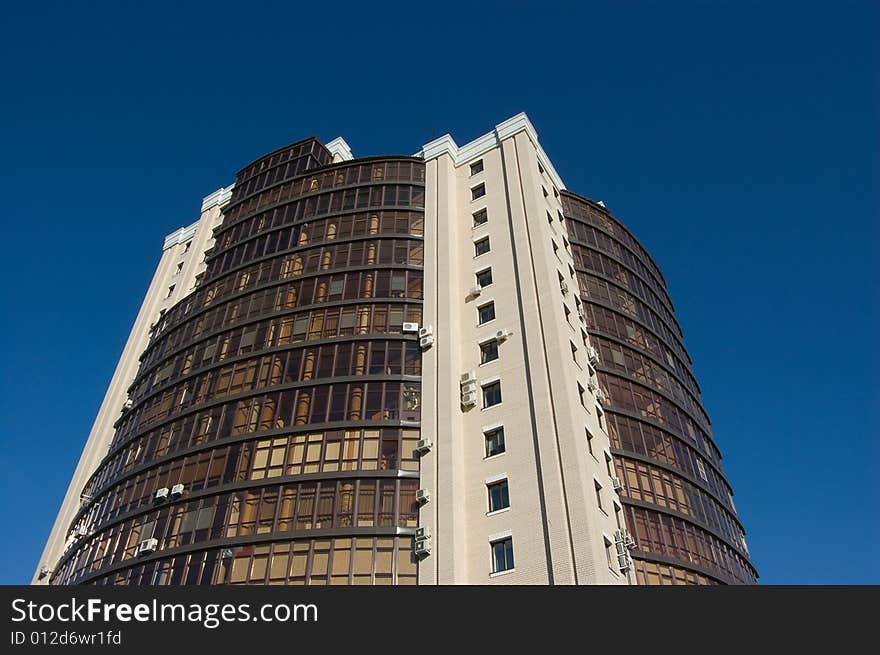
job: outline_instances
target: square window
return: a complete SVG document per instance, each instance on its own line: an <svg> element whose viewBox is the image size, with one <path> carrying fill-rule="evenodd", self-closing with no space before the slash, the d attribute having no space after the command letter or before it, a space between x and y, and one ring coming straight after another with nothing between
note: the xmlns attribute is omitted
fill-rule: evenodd
<svg viewBox="0 0 880 655"><path fill-rule="evenodd" d="M483 399L483 407L486 408L494 406L502 402L501 389L500 381L496 381L482 387Z"/></svg>
<svg viewBox="0 0 880 655"><path fill-rule="evenodd" d="M482 159L470 165L470 174L473 175L477 174L483 171L484 169L483 163Z"/></svg>
<svg viewBox="0 0 880 655"><path fill-rule="evenodd" d="M488 236L479 240L474 243L475 256L479 256L488 253L490 250L490 241Z"/></svg>
<svg viewBox="0 0 880 655"><path fill-rule="evenodd" d="M504 432L503 428L497 428L484 433L485 441L485 447L486 457L490 457L501 454L505 452L505 445Z"/></svg>
<svg viewBox="0 0 880 655"><path fill-rule="evenodd" d="M487 485L489 504L489 512L494 512L510 507L509 498L508 483L506 479L498 482Z"/></svg>
<svg viewBox="0 0 880 655"><path fill-rule="evenodd" d="M514 567L512 538L508 538L510 537L491 543L492 557L492 572L496 573L513 569Z"/></svg>
<svg viewBox="0 0 880 655"><path fill-rule="evenodd" d="M482 197L486 195L485 184L480 184L472 189L472 201Z"/></svg>
<svg viewBox="0 0 880 655"><path fill-rule="evenodd" d="M489 268L476 274L476 281L479 286L485 288L493 283L492 272L491 268Z"/></svg>
<svg viewBox="0 0 880 655"><path fill-rule="evenodd" d="M495 319L495 311L494 302L490 302L484 305L483 305L478 308L479 324L483 324Z"/></svg>
<svg viewBox="0 0 880 655"><path fill-rule="evenodd" d="M485 208L476 212L472 215L473 219L473 225L474 227L482 225L488 222L487 210Z"/></svg>
<svg viewBox="0 0 880 655"><path fill-rule="evenodd" d="M481 365L498 359L499 355L498 348L498 340L492 340L480 345L481 359Z"/></svg>

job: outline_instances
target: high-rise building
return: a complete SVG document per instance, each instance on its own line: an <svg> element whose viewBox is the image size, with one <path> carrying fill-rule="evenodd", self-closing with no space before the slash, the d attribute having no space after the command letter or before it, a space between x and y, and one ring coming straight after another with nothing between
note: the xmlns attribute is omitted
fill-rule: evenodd
<svg viewBox="0 0 880 655"><path fill-rule="evenodd" d="M445 136L425 145L416 156L353 158L346 141L306 139L261 157L237 173L235 183L205 198L199 220L167 237L160 263L111 382L34 577L35 584L675 584L756 583L756 575L661 273L644 248L604 205L566 191L527 117L520 113L464 147Z"/></svg>

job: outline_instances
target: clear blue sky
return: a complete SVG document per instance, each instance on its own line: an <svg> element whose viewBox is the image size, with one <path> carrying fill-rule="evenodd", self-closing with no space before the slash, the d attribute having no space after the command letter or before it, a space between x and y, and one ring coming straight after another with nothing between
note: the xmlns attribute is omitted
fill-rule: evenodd
<svg viewBox="0 0 880 655"><path fill-rule="evenodd" d="M763 583L878 583L878 235L878 32L877 2L705 2L547 3L289 3L132 3L11 3L2 16L0 110L2 217L2 378L0 583L28 582L156 262L164 235L196 219L202 196L232 181L235 170L266 151L313 134L325 140L344 135L357 155L415 153L424 142L449 131L462 144L519 111L527 112L568 188L607 203L653 253L669 285Z"/></svg>

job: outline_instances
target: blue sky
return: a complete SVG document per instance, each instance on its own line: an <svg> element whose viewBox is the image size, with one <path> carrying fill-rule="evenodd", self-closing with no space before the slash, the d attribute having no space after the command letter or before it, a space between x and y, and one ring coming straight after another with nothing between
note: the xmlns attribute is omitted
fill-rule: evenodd
<svg viewBox="0 0 880 655"><path fill-rule="evenodd" d="M163 235L196 219L202 196L232 181L236 169L263 153L312 134L327 140L343 134L357 155L410 154L446 131L463 144L519 111L527 112L568 188L606 203L652 252L666 276L763 583L878 583L877 379L878 97L878 4L869 2L457 3L236 3L16 3L5 10L0 47L4 67L0 106L0 189L3 195L2 374L0 452L3 526L0 584L28 582L160 253Z"/></svg>

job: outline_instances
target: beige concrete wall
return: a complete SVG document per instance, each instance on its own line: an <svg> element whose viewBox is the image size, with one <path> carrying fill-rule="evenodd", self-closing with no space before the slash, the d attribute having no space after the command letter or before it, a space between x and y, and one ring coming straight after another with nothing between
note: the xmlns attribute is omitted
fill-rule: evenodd
<svg viewBox="0 0 880 655"><path fill-rule="evenodd" d="M174 305L192 291L197 277L205 268L204 253L214 245L213 230L222 220L221 209L229 199L232 191L231 187L214 192L204 199L199 220L185 228L181 228L166 238L160 260L110 382L39 561L31 584L48 584L51 576L41 574L43 567L52 570L70 542L68 536L70 522L81 506L80 492L106 454L115 432L113 427L128 396L128 389L137 374L140 356L148 344L151 324L157 320L161 311Z"/></svg>
<svg viewBox="0 0 880 655"><path fill-rule="evenodd" d="M595 397L588 391L591 373L583 340L587 333L574 304L578 284L571 274L573 263L563 241L565 226L556 217L561 206L552 189L562 187L526 118L522 115L498 126L493 133L459 149L448 136L426 145L425 324L433 325L436 342L423 356L423 433L436 444L422 459L422 483L432 498L421 510L420 523L431 528L433 552L420 563L419 584L557 584L626 583L625 575L607 565L603 534L613 542L615 528L614 503L618 501L603 459L610 441L599 423ZM459 375L471 369L481 385L498 378L501 382L502 404L492 407L460 408ZM491 541L506 534L513 538L515 568L500 574L491 574ZM487 482L506 477L510 496L510 508L489 514ZM513 333L499 346L499 359L481 366L479 344L501 330ZM503 425L507 452L486 459L483 431ZM467 297L477 271L491 265L494 282L474 298ZM477 307L491 300L495 302L496 320L478 326ZM482 226L472 228L472 214L485 207L490 220ZM491 251L475 257L474 242L488 235ZM486 196L472 201L471 188L485 183ZM595 481L602 485L604 511L597 506ZM594 457L588 452L585 427L593 434ZM483 170L471 176L470 163L483 161ZM562 294L557 271L563 275L570 292ZM578 383L585 389L585 407L579 402ZM571 325L565 321L563 303L570 307ZM578 346L575 362L569 344ZM559 248L554 255L551 238Z"/></svg>

